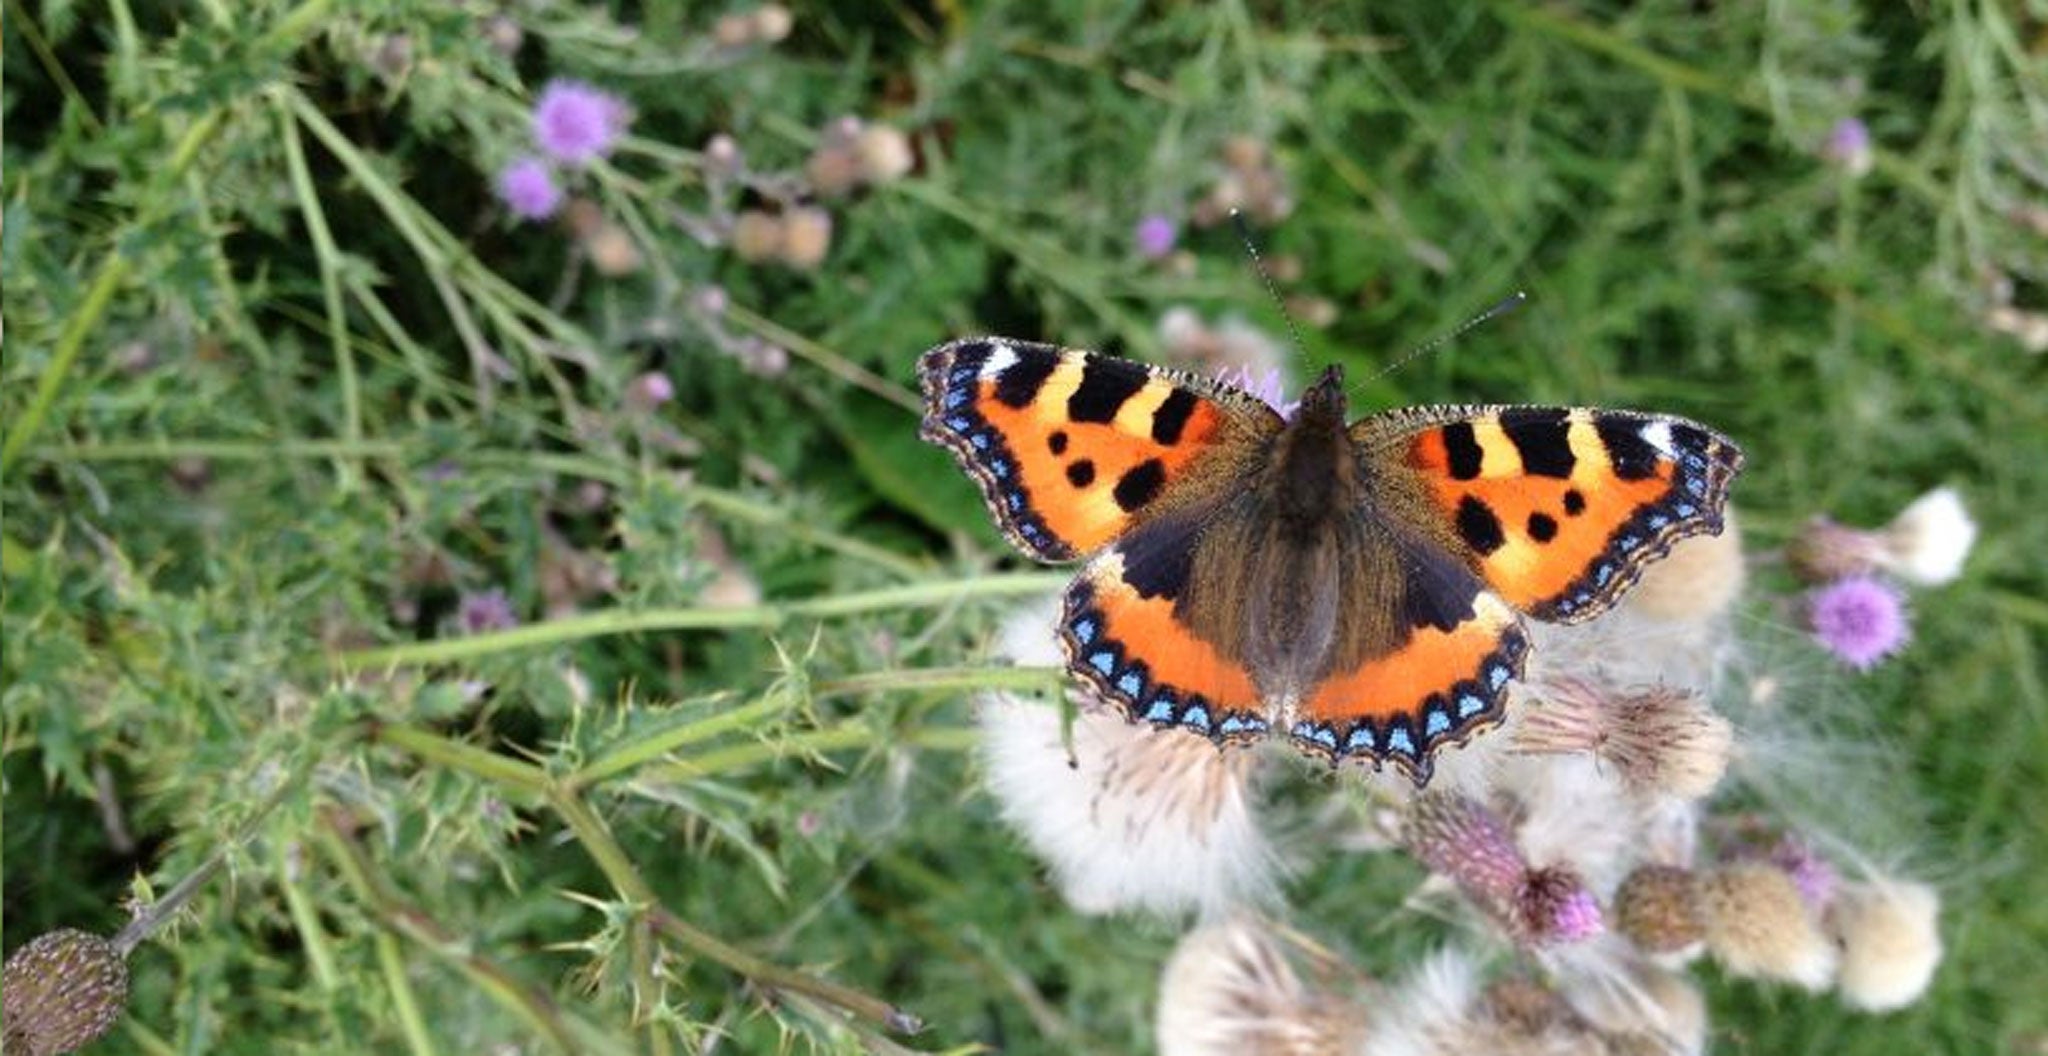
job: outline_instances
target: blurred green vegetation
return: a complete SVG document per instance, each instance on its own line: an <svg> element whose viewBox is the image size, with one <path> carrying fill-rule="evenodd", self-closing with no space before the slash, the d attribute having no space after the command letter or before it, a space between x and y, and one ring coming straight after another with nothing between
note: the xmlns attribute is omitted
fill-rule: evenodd
<svg viewBox="0 0 2048 1056"><path fill-rule="evenodd" d="M1529 306L1365 387L1362 404L1507 400L1637 406L1694 415L1738 437L1751 459L1737 498L1759 554L1817 512L1874 524L1931 485L1958 485L1985 529L1965 580L1918 598L1913 649L1868 677L1809 678L1803 702L1884 743L1894 845L1866 850L1944 886L1947 961L1925 1001L1890 1017L1855 1016L1830 1000L1730 983L1713 988L1716 1049L1726 1052L2035 1052L2048 1030L2038 957L2048 946L2048 693L2041 654L2048 617L2048 359L2022 340L2048 299L2048 11L1999 3L1382 4L1342 17L1314 4L800 5L785 39L719 43L721 8L429 2L9 3L5 14L4 441L5 947L64 925L113 932L140 877L159 893L247 825L252 835L169 937L137 951L132 1012L104 1051L474 1051L539 1035L595 1051L666 1051L725 1033L732 1051L881 1046L884 1027L765 972L797 968L922 1016L916 1047L1119 1052L1148 1046L1155 975L1178 927L1068 911L977 787L965 688L1050 682L981 665L981 644L1008 599L1058 581L1016 568L943 453L917 442L912 362L947 336L990 331L1156 357L1168 305L1282 325L1229 229L1187 223L1241 136L1270 150L1293 210L1258 232L1291 297L1329 311L1303 334L1307 362L1342 361L1359 377L1517 288ZM527 146L529 101L549 77L587 79L631 103L631 136L608 162L571 177L572 219L520 224L492 196L493 173ZM1398 903L1412 875L1353 857L1308 856L1287 890L1301 924L1372 972L1392 975L1443 934ZM843 116L908 134L915 171L813 202L804 166ZM724 243L738 211L828 209L830 250L815 267L743 259ZM1747 627L1765 655L1798 653L1786 612L1760 600ZM1180 222L1183 256L1152 262L1131 241L1146 214ZM1822 149L1845 118L1870 129L1867 174ZM658 900L678 927L657 938L632 907ZM748 179L706 154L719 133L743 152ZM651 371L674 386L665 403L634 387ZM509 614L517 630L463 637Z"/></svg>

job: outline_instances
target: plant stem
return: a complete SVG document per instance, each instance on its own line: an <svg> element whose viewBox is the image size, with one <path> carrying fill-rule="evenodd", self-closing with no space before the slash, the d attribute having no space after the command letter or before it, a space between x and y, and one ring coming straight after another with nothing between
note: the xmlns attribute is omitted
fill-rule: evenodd
<svg viewBox="0 0 2048 1056"><path fill-rule="evenodd" d="M362 670L446 662L609 635L682 630L774 630L795 619L825 619L880 611L934 607L977 597L1012 597L1049 592L1069 578L1061 574L1019 573L920 583L790 602L720 608L679 608L642 611L608 610L475 635L332 653L328 662L345 669Z"/></svg>
<svg viewBox="0 0 2048 1056"><path fill-rule="evenodd" d="M111 945L124 957L156 931L189 900L225 865L228 855L240 849L282 801L299 787L310 762L279 783L249 817L195 869L163 896L141 910L111 941Z"/></svg>
<svg viewBox="0 0 2048 1056"><path fill-rule="evenodd" d="M436 1050L409 979L401 946L396 936L387 931L380 931L376 937L376 949L379 965L391 995L401 1029L414 1056L436 1056Z"/></svg>
<svg viewBox="0 0 2048 1056"><path fill-rule="evenodd" d="M604 753L562 780L571 789L585 788L659 758L676 749L712 738L728 731L744 729L787 710L797 702L798 697L785 686L778 686L757 700L726 712L645 735Z"/></svg>
<svg viewBox="0 0 2048 1056"><path fill-rule="evenodd" d="M871 1020L896 1033L913 1034L920 1032L924 1025L921 1018L889 1002L800 971L766 961L696 928L657 905L650 913L651 923L659 930L697 953L721 964L761 986L802 994Z"/></svg>
<svg viewBox="0 0 2048 1056"><path fill-rule="evenodd" d="M375 741L395 747L429 762L436 763L521 792L545 795L551 786L551 779L540 767L452 740L418 727L398 724L376 726L372 736Z"/></svg>
<svg viewBox="0 0 2048 1056"><path fill-rule="evenodd" d="M342 399L343 441L357 443L363 437L361 404L356 364L343 305L340 256L306 162L298 127L285 100L273 97L287 168L317 260L326 317L326 327L334 358ZM342 492L353 492L360 485L360 467L351 461L340 462Z"/></svg>
<svg viewBox="0 0 2048 1056"><path fill-rule="evenodd" d="M855 721L766 741L735 744L651 768L644 779L654 781L688 781L774 761L793 755L817 753L872 745L881 731ZM969 728L925 726L896 733L894 742L935 750L966 751L979 743L979 732Z"/></svg>

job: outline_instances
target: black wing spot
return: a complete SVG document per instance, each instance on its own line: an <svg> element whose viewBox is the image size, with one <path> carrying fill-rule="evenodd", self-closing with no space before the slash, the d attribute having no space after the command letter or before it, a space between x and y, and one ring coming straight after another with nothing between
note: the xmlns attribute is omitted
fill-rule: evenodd
<svg viewBox="0 0 2048 1056"><path fill-rule="evenodd" d="M1655 476L1657 466L1661 458L1660 452L1641 436L1641 425L1638 420L1626 418L1602 418L1595 422L1596 431L1607 450L1609 460L1617 476L1625 480L1640 480Z"/></svg>
<svg viewBox="0 0 2048 1056"><path fill-rule="evenodd" d="M1010 407L1021 409L1033 402L1046 381L1058 365L1059 359L1054 355L1035 354L1020 357L997 376L994 396L1000 402Z"/></svg>
<svg viewBox="0 0 2048 1056"><path fill-rule="evenodd" d="M1453 479L1462 480L1476 479L1480 474L1483 461L1483 451L1478 442L1472 424L1468 422L1454 422L1444 427L1443 435L1447 456L1449 470Z"/></svg>
<svg viewBox="0 0 2048 1056"><path fill-rule="evenodd" d="M1559 525L1555 519L1544 513L1536 512L1529 515L1526 526L1529 537L1540 543L1547 543L1557 536Z"/></svg>
<svg viewBox="0 0 2048 1056"><path fill-rule="evenodd" d="M1067 478L1075 488L1084 488L1093 483L1096 475L1096 470L1092 461L1085 459L1081 459L1067 465L1065 471Z"/></svg>
<svg viewBox="0 0 2048 1056"><path fill-rule="evenodd" d="M1051 453L1056 456L1064 453L1069 443L1069 437L1064 431L1056 430L1048 437L1048 447Z"/></svg>
<svg viewBox="0 0 2048 1056"><path fill-rule="evenodd" d="M1456 515L1456 528L1463 541L1481 556L1488 556L1500 549L1506 542L1503 527L1498 517L1489 505L1476 497L1468 495L1461 502Z"/></svg>
<svg viewBox="0 0 2048 1056"><path fill-rule="evenodd" d="M1502 420L1504 430L1519 452L1524 470L1531 475L1564 479L1570 477L1575 461L1568 437L1568 413L1560 409L1530 409L1504 413Z"/></svg>
<svg viewBox="0 0 2048 1056"><path fill-rule="evenodd" d="M1563 495L1563 509L1567 515L1576 516L1582 513L1586 507L1586 500L1582 493L1576 489L1568 489Z"/></svg>
<svg viewBox="0 0 2048 1056"><path fill-rule="evenodd" d="M1151 436L1158 443L1169 445L1178 444L1186 424L1197 405L1197 398L1187 390L1175 388L1154 413L1151 428Z"/></svg>
<svg viewBox="0 0 2048 1056"><path fill-rule="evenodd" d="M1124 512L1132 512L1151 502L1163 489L1165 481L1165 468L1162 462L1156 458L1147 460L1123 474L1113 489L1113 499Z"/></svg>
<svg viewBox="0 0 2048 1056"><path fill-rule="evenodd" d="M1143 367L1129 361L1104 357L1088 359L1079 383L1068 400L1068 417L1075 422L1109 423L1113 421L1122 405L1146 384L1148 376Z"/></svg>
<svg viewBox="0 0 2048 1056"><path fill-rule="evenodd" d="M1122 580L1145 599L1165 598L1170 600L1180 598L1192 572L1192 562L1195 549L1184 535L1169 534L1152 534L1126 545Z"/></svg>

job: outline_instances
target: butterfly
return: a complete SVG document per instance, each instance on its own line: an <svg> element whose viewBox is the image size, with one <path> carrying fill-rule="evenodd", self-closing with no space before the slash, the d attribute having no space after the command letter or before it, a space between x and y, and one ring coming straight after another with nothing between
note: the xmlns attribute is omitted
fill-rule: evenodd
<svg viewBox="0 0 2048 1056"><path fill-rule="evenodd" d="M1246 743L1273 733L1334 764L1353 759L1396 764L1419 786L1428 782L1436 753L1498 723L1530 649L1523 618L1574 624L1607 611L1678 538L1720 532L1729 488L1744 459L1736 445L1710 428L1677 416L1538 406L1429 406L1388 410L1349 423L1342 370L1331 365L1286 417L1258 397L1223 382L1101 354L993 337L954 340L922 355L923 438L948 448L979 487L998 526L1021 553L1045 564L1086 559L1066 593L1057 631L1071 673L1135 722L1185 729L1223 743Z"/></svg>

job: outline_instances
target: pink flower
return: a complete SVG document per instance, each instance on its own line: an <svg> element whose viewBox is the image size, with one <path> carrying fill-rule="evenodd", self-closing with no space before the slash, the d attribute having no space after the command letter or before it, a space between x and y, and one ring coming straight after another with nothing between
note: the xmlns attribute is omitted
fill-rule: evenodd
<svg viewBox="0 0 2048 1056"><path fill-rule="evenodd" d="M1895 590L1877 579L1854 575L1809 592L1807 599L1809 626L1819 642L1855 670L1867 670L1883 658L1897 652L1905 643L1909 630L1902 599Z"/></svg>
<svg viewBox="0 0 2048 1056"><path fill-rule="evenodd" d="M628 118L627 106L617 97L579 81L556 79L546 85L535 105L532 117L532 128L535 141L542 151L562 164L579 167L608 155L623 134Z"/></svg>
<svg viewBox="0 0 2048 1056"><path fill-rule="evenodd" d="M1871 169L1873 160L1869 129L1859 118L1848 117L1840 120L1833 126L1820 152L1825 159L1839 166L1852 177L1860 177Z"/></svg>
<svg viewBox="0 0 2048 1056"><path fill-rule="evenodd" d="M625 396L629 405L639 409L650 409L660 406L673 398L675 393L673 382L665 373L658 371L649 371L638 376L629 383Z"/></svg>
<svg viewBox="0 0 2048 1056"><path fill-rule="evenodd" d="M1176 244L1178 232L1172 220L1161 214L1149 214L1141 219L1134 228L1133 236L1138 255L1155 260L1167 256Z"/></svg>
<svg viewBox="0 0 2048 1056"><path fill-rule="evenodd" d="M458 607L458 623L467 634L509 629L518 626L520 622L508 597L503 590L494 587L479 592L465 593L460 597Z"/></svg>
<svg viewBox="0 0 2048 1056"><path fill-rule="evenodd" d="M526 220L540 220L552 216L561 208L564 197L546 163L531 156L517 159L501 170L496 177L496 191L514 215Z"/></svg>

